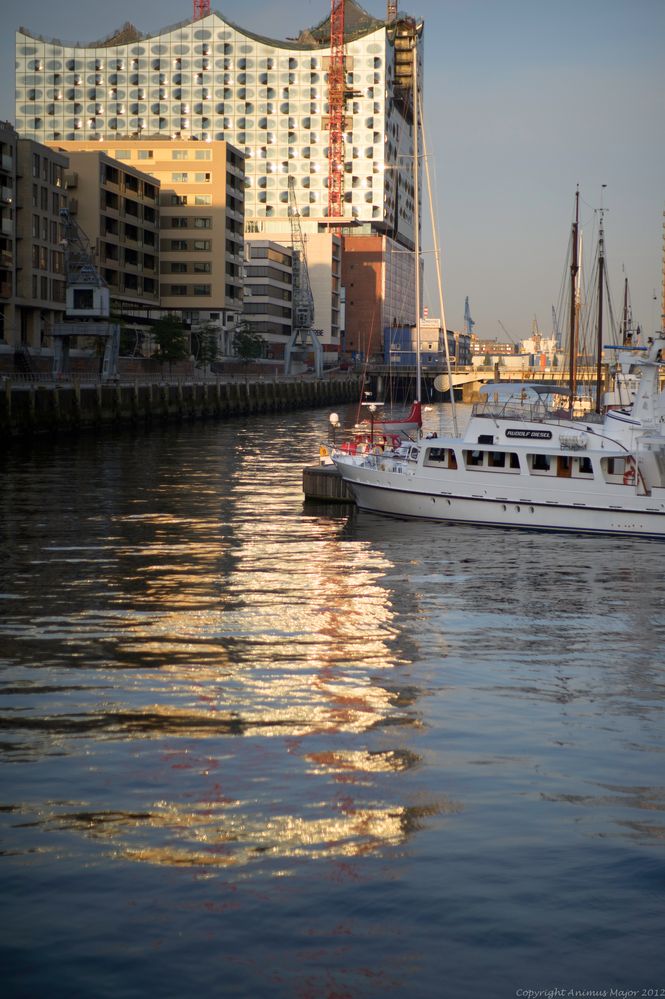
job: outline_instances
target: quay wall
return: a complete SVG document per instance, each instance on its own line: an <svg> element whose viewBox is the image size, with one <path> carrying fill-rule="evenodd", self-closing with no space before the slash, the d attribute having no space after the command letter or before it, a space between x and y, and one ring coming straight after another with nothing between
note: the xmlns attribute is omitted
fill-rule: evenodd
<svg viewBox="0 0 665 999"><path fill-rule="evenodd" d="M270 380L257 378L209 381L164 381L109 384L59 384L18 383L8 379L0 387L0 437L6 438L34 434L52 434L58 432L145 425L201 419L235 418L255 414L317 407L357 401L360 389L358 376L318 379L283 378Z"/></svg>

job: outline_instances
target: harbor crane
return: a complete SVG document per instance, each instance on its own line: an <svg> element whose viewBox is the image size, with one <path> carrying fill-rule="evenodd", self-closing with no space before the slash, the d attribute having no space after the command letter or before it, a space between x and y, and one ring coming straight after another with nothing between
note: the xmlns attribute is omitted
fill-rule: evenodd
<svg viewBox="0 0 665 999"><path fill-rule="evenodd" d="M289 207L288 211L291 228L293 283L292 312L292 332L285 349L285 373L290 375L294 353L296 349L302 356L310 344L314 355L314 365L317 376L321 376L323 369L323 348L317 333L313 328L315 312L306 256L306 251L296 198L294 178L291 174L288 179Z"/></svg>
<svg viewBox="0 0 665 999"><path fill-rule="evenodd" d="M88 237L69 210L65 208L59 211L62 228L66 282L65 321L54 325L51 331L54 347L54 360L53 373L56 380L68 374L70 369L70 343L73 338L83 336L96 339L103 344L103 355L100 374L103 382L117 381L120 329L118 324L110 322L110 292L107 284L97 269Z"/></svg>
<svg viewBox="0 0 665 999"><path fill-rule="evenodd" d="M473 332L473 327L475 326L475 322L471 316L468 295L465 300L464 318L465 328L466 333L471 336Z"/></svg>

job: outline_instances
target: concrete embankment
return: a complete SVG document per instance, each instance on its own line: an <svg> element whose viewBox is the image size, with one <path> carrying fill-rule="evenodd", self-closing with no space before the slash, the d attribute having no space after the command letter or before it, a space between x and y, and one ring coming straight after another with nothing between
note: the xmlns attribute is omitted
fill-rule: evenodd
<svg viewBox="0 0 665 999"><path fill-rule="evenodd" d="M40 385L18 383L8 380L0 388L0 436L11 437L39 433L52 433L110 427L156 424L189 420L241 417L253 414L293 410L357 401L360 383L355 375L325 379L277 378L273 380L248 377L214 381L162 381L150 383Z"/></svg>

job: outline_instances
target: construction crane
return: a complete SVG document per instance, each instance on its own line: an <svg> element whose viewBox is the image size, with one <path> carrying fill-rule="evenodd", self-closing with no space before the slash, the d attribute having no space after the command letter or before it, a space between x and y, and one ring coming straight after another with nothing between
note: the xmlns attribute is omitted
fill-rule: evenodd
<svg viewBox="0 0 665 999"><path fill-rule="evenodd" d="M196 20L209 15L211 11L210 4L210 0L193 0L193 19Z"/></svg>
<svg viewBox="0 0 665 999"><path fill-rule="evenodd" d="M473 332L473 327L475 326L475 322L472 318L470 312L469 300L468 295L465 300L464 319L466 333L471 336Z"/></svg>
<svg viewBox="0 0 665 999"><path fill-rule="evenodd" d="M305 243L303 237L296 197L294 176L290 175L288 179L289 207L288 211L291 229L293 281L293 292L292 303L293 325L291 336L285 348L285 373L290 374L293 356L296 349L303 352L310 343L314 356L315 371L320 377L323 369L323 348L318 336L313 330L314 316L314 303L307 264Z"/></svg>
<svg viewBox="0 0 665 999"><path fill-rule="evenodd" d="M344 36L345 12L345 0L331 0L330 31L330 62L328 74L329 134L329 170L328 213L329 219L340 218L343 214L344 188L344 145L345 99Z"/></svg>
<svg viewBox="0 0 665 999"><path fill-rule="evenodd" d="M102 381L113 381L117 379L117 370L120 330L119 325L110 322L110 294L109 287L97 269L88 237L68 209L61 209L59 213L62 227L66 283L65 322L54 324L51 331L54 345L54 378L59 379L69 372L69 351L71 338L81 336L100 340L104 346L101 374Z"/></svg>

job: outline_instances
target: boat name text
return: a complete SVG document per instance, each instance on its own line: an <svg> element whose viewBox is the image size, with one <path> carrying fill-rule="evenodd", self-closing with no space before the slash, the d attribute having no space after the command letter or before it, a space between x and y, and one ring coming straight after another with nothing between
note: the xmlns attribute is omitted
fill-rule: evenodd
<svg viewBox="0 0 665 999"><path fill-rule="evenodd" d="M552 437L552 432L543 430L507 429L506 432L506 437L511 438L535 439L550 440Z"/></svg>

